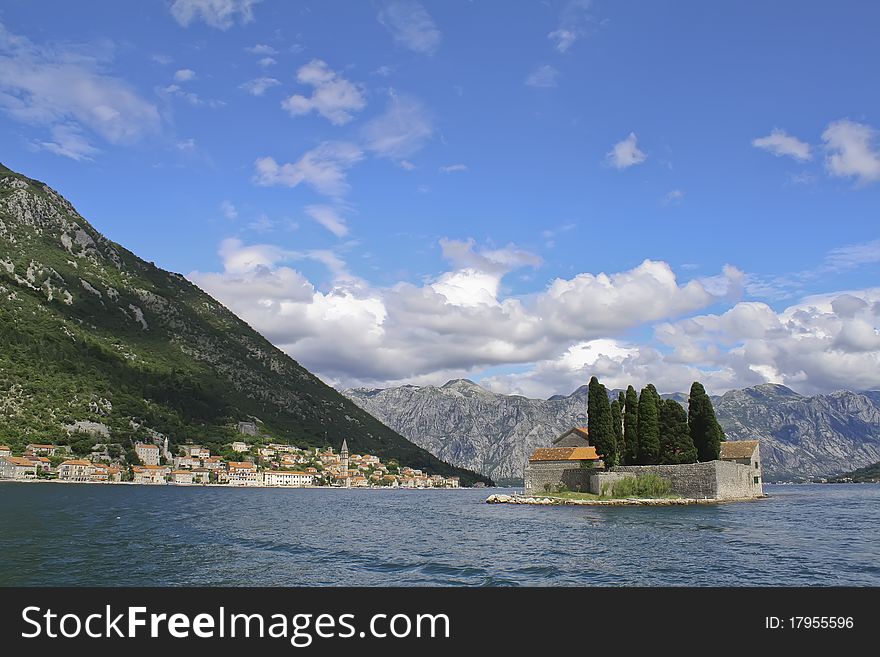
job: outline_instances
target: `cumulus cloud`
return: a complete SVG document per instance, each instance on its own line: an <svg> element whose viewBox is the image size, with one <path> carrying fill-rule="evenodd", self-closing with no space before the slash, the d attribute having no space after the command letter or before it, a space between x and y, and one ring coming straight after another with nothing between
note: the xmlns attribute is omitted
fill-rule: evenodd
<svg viewBox="0 0 880 657"><path fill-rule="evenodd" d="M246 48L245 50L253 54L260 55L274 55L279 52L273 47L269 45L265 44L254 44L256 45Z"/></svg>
<svg viewBox="0 0 880 657"><path fill-rule="evenodd" d="M346 171L351 167L363 159L363 151L353 143L328 141L307 152L297 162L280 164L272 157L264 157L256 159L254 180L257 185L268 186L280 185L295 188L303 182L322 194L334 197L343 196L349 189L346 179Z"/></svg>
<svg viewBox="0 0 880 657"><path fill-rule="evenodd" d="M435 53L441 42L441 33L430 15L421 3L414 0L389 0L382 3L378 15L378 20L391 34L397 44L416 52L430 55Z"/></svg>
<svg viewBox="0 0 880 657"><path fill-rule="evenodd" d="M263 67L268 67L276 64L278 61L271 57L265 57L258 60L258 64Z"/></svg>
<svg viewBox="0 0 880 657"><path fill-rule="evenodd" d="M556 50L563 53L569 50L575 42L589 33L589 28L594 21L589 12L591 0L571 0L562 8L558 28L548 34L548 38L552 41Z"/></svg>
<svg viewBox="0 0 880 657"><path fill-rule="evenodd" d="M654 330L659 345L631 343L615 339L601 339L579 342L554 357L536 362L523 372L490 377L480 382L494 391L539 397L570 392L596 374L610 388L622 388L630 384L639 388L652 381L663 392L686 392L692 380L701 380L712 394L763 383L779 383L806 394L826 393L839 389L865 390L880 388L880 288L810 297L777 313L764 303L740 302L722 314L703 315L658 325Z"/></svg>
<svg viewBox="0 0 880 657"><path fill-rule="evenodd" d="M854 177L860 185L880 181L880 152L877 147L877 131L869 125L853 122L845 119L830 123L822 135L827 154L825 162L826 169L831 175L839 177Z"/></svg>
<svg viewBox="0 0 880 657"><path fill-rule="evenodd" d="M161 122L157 107L143 98L126 82L106 72L113 51L99 45L75 46L36 45L25 37L12 34L0 23L0 109L15 120L28 124L48 126L53 135L53 140L45 142L50 150L69 157L74 154L88 156L96 152L81 133L87 129L113 144L130 144L159 131Z"/></svg>
<svg viewBox="0 0 880 657"><path fill-rule="evenodd" d="M418 285L402 282L386 287L375 287L351 275L337 253L292 253L270 245L249 245L229 240L220 247L224 270L214 273L193 272L190 277L282 348L327 380L347 384L372 384L408 380L418 380L499 365L534 363L554 358L581 343L613 339L629 329L706 307L720 300L699 281L679 283L667 264L649 261L629 271L610 274L581 274L571 279L556 279L542 292L522 298L504 294L503 278L524 267L541 267L541 258L512 244L498 248L480 248L472 241L444 239L439 244L449 269ZM325 263L332 277L331 285L320 290L290 265L303 257Z"/></svg>
<svg viewBox="0 0 880 657"><path fill-rule="evenodd" d="M191 69L181 69L176 71L174 75L174 80L179 82L183 82L192 80L196 78L196 73Z"/></svg>
<svg viewBox="0 0 880 657"><path fill-rule="evenodd" d="M363 109L366 103L363 93L358 87L334 71L322 60L315 59L298 69L297 81L314 88L311 97L296 94L282 101L282 107L294 117L315 111L335 125L342 125L351 121L354 113Z"/></svg>
<svg viewBox="0 0 880 657"><path fill-rule="evenodd" d="M196 21L202 21L208 25L217 29L226 30L233 26L237 21L243 24L253 20L253 7L261 0L174 0L170 8L171 14L180 25L185 27Z"/></svg>
<svg viewBox="0 0 880 657"><path fill-rule="evenodd" d="M384 113L367 123L364 129L364 137L367 149L381 156L397 159L405 158L412 155L423 147L433 135L434 129L432 119L422 104L416 98L390 90L389 95L389 102Z"/></svg>
<svg viewBox="0 0 880 657"><path fill-rule="evenodd" d="M529 86L540 88L549 88L557 86L557 81L559 74L558 70L552 66L548 65L542 65L535 69L526 77L525 84Z"/></svg>
<svg viewBox="0 0 880 657"><path fill-rule="evenodd" d="M449 173L464 172L468 171L467 165L460 163L455 164L442 166L439 169L440 172L445 173Z"/></svg>
<svg viewBox="0 0 880 657"><path fill-rule="evenodd" d="M769 152L778 157L784 156L788 156L800 161L809 161L812 157L810 145L788 134L784 131L779 129L773 129L770 134L764 137L753 139L752 144L753 146Z"/></svg>
<svg viewBox="0 0 880 657"><path fill-rule="evenodd" d="M622 170L644 162L647 155L637 147L637 136L632 131L625 139L615 144L611 151L606 154L606 165Z"/></svg>
<svg viewBox="0 0 880 657"><path fill-rule="evenodd" d="M93 160L92 156L100 151L91 145L83 136L80 129L74 125L54 125L50 130L52 137L52 141L42 141L34 142L35 146L46 151L78 161L84 161Z"/></svg>
<svg viewBox="0 0 880 657"><path fill-rule="evenodd" d="M255 96L261 96L269 89L281 84L279 80L269 77L262 77L253 79L240 85L240 88Z"/></svg>

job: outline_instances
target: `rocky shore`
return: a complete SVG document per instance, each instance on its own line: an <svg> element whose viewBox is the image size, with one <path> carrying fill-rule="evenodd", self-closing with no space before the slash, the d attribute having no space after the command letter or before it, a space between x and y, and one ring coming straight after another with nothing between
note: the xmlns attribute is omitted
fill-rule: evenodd
<svg viewBox="0 0 880 657"><path fill-rule="evenodd" d="M684 498L629 498L607 499L572 499L549 497L537 497L521 495L513 495L493 494L487 498L486 503L493 504L561 505L606 506L679 506L703 504L716 504L728 502L749 501L762 498L727 499L722 500L711 498L706 499Z"/></svg>

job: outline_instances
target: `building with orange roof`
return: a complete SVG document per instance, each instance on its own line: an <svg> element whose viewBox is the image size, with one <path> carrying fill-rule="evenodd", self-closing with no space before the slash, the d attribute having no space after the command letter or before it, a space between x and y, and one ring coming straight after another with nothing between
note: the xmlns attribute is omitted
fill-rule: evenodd
<svg viewBox="0 0 880 657"><path fill-rule="evenodd" d="M162 484L166 483L166 479L171 472L171 468L167 466L151 465L137 466L132 468L133 478L133 483L146 484Z"/></svg>
<svg viewBox="0 0 880 657"><path fill-rule="evenodd" d="M135 451L142 464L145 466L155 466L159 465L160 449L157 445L137 442L135 445Z"/></svg>
<svg viewBox="0 0 880 657"><path fill-rule="evenodd" d="M50 444L27 444L25 451L25 455L31 456L54 456L60 448L58 446Z"/></svg>
<svg viewBox="0 0 880 657"><path fill-rule="evenodd" d="M36 466L30 459L21 457L7 456L2 456L0 459L0 479L10 479L14 480L33 479L37 477Z"/></svg>
<svg viewBox="0 0 880 657"><path fill-rule="evenodd" d="M566 490L586 492L590 490L590 476L593 470L603 466L602 462L594 447L589 444L589 431L583 427L575 427L562 434L553 441L553 447L536 448L529 458L525 470L525 487L527 493L540 493Z"/></svg>
<svg viewBox="0 0 880 657"><path fill-rule="evenodd" d="M84 459L72 459L62 462L58 467L58 475L59 479L67 481L90 481L95 470L92 462Z"/></svg>
<svg viewBox="0 0 880 657"><path fill-rule="evenodd" d="M0 445L0 457L7 456L12 456L12 451L10 447L5 445Z"/></svg>

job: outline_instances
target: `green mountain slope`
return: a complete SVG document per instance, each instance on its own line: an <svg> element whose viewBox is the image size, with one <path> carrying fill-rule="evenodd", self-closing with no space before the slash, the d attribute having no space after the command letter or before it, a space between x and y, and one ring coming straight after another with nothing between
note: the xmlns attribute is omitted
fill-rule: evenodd
<svg viewBox="0 0 880 657"><path fill-rule="evenodd" d="M340 446L344 437L353 452L367 452L433 473L461 476L463 485L489 479L445 463L403 438L315 377L183 276L163 271L102 236L62 196L44 184L15 173L0 164L0 441L16 447L28 442L70 442L83 438L64 429L77 423L96 422L109 428L109 441L127 449L131 441L155 431L166 435L173 444L192 439L216 447L234 438L238 421L257 420L261 431L272 438L301 446Z"/></svg>

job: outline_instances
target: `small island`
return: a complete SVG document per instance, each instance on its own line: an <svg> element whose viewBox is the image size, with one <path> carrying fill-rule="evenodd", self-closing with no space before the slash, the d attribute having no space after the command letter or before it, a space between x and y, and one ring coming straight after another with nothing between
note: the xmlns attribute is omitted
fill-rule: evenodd
<svg viewBox="0 0 880 657"><path fill-rule="evenodd" d="M550 446L536 449L529 458L525 470L525 492L520 495L492 495L486 501L490 503L557 505L682 505L758 499L764 497L759 440L727 441L715 415L711 401L699 381L692 384L687 410L674 399L662 399L653 385L648 384L638 397L632 385L611 403L605 387L593 376L588 387L588 427L575 427L557 437Z"/></svg>

